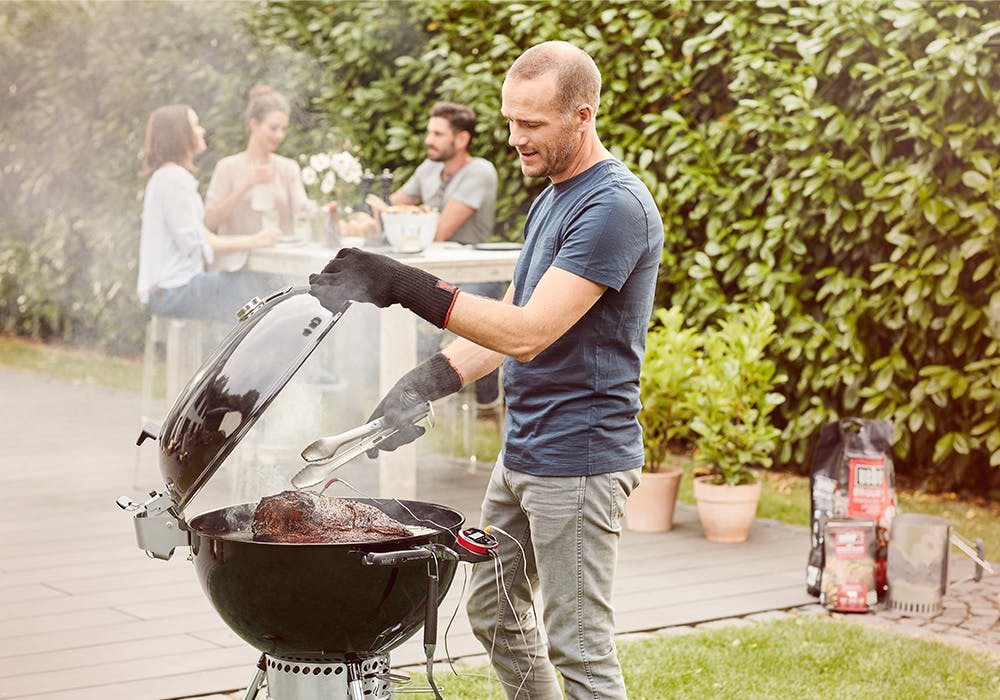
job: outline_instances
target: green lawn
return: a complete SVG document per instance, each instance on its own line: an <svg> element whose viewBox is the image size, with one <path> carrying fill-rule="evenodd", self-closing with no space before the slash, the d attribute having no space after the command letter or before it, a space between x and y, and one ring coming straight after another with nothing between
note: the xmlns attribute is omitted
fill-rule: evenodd
<svg viewBox="0 0 1000 700"><path fill-rule="evenodd" d="M95 384L137 393L141 390L142 374L142 358L132 360L110 357L89 351L43 344L8 335L0 335L0 365L43 373L79 382Z"/></svg>
<svg viewBox="0 0 1000 700"><path fill-rule="evenodd" d="M648 637L620 642L620 656L631 700L666 700L674 698L742 700L874 700L974 700L1000 697L1000 663L996 658L936 642L906 636L824 616L799 616L741 627L697 631L690 634ZM487 667L459 668L457 678L446 664L435 665L435 680L448 700L502 700L504 696L495 677L489 678ZM403 693L393 696L405 700L418 700L427 694ZM424 685L424 673L413 671L413 685Z"/></svg>

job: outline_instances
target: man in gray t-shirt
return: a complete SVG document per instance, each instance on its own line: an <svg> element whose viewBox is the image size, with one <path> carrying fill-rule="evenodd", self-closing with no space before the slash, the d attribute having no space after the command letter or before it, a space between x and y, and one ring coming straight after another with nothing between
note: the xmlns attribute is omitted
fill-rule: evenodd
<svg viewBox="0 0 1000 700"><path fill-rule="evenodd" d="M451 240L464 244L484 243L491 240L494 228L497 187L497 174L494 165L483 158L470 156L469 148L476 126L476 116L472 109L464 105L448 102L438 102L431 108L425 141L427 156L404 185L390 196L391 205L423 204L440 212L435 241ZM500 404L499 371L495 371L475 383L476 401L479 409L494 409ZM506 288L500 281L462 285L466 291L491 298L501 298ZM426 357L437 349L437 339L424 336L421 345L421 356Z"/></svg>
<svg viewBox="0 0 1000 700"><path fill-rule="evenodd" d="M390 196L391 205L422 204L440 211L435 241L451 240L465 244L487 242L492 238L495 219L497 184L497 174L492 162L469 154L469 148L475 129L476 121L475 112L466 106L448 102L438 102L431 108L425 141L427 156L403 186Z"/></svg>

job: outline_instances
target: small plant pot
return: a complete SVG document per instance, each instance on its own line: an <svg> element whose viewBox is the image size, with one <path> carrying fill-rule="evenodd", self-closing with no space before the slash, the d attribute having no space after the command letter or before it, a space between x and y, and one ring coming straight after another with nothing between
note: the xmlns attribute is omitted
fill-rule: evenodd
<svg viewBox="0 0 1000 700"><path fill-rule="evenodd" d="M754 519L761 493L761 483L743 484L738 486L713 484L709 482L710 477L697 477L694 481L694 492L700 520L706 537L710 541L724 543L735 543L747 541L750 527Z"/></svg>
<svg viewBox="0 0 1000 700"><path fill-rule="evenodd" d="M667 532L673 528L673 518L680 480L683 474L683 469L662 466L658 472L643 472L639 484L632 492L625 505L626 525L627 529L635 532L654 533Z"/></svg>

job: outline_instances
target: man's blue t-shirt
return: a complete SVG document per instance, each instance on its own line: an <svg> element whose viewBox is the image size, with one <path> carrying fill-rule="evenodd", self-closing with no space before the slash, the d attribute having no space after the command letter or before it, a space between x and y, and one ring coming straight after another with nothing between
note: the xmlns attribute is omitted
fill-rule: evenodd
<svg viewBox="0 0 1000 700"><path fill-rule="evenodd" d="M503 449L503 465L515 470L543 476L591 475L635 468L643 464L644 457L637 414L640 408L639 379L664 238L662 219L646 186L617 160L604 160L569 180L548 186L531 206L525 225L525 244L514 273L514 304L525 305L545 271L552 265L608 288L594 306L565 334L527 364L507 357L504 363L504 385L508 408Z"/></svg>

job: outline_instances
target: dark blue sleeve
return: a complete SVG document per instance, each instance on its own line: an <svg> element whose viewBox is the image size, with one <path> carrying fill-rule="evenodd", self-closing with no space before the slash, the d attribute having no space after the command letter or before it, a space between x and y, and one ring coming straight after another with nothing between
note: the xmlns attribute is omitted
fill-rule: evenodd
<svg viewBox="0 0 1000 700"><path fill-rule="evenodd" d="M643 207L631 191L619 185L613 185L604 189L579 207L570 218L563 233L561 245L552 265L619 292L649 246L649 222Z"/></svg>

